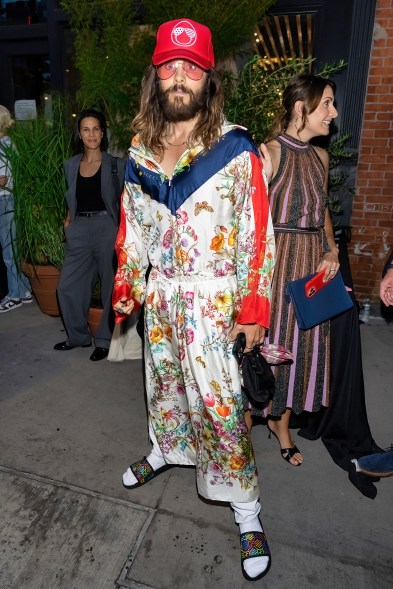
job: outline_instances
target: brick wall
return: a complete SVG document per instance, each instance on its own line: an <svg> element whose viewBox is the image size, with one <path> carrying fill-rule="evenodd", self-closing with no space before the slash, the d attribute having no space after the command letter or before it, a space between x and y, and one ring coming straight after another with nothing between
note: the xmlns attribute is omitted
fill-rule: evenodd
<svg viewBox="0 0 393 589"><path fill-rule="evenodd" d="M379 284L384 261L393 246L393 0L377 0L373 43L371 53L368 81L356 179L356 195L354 199L351 223L352 229L352 241L349 247L351 267L357 299L361 301L368 299L375 302L379 301Z"/></svg>

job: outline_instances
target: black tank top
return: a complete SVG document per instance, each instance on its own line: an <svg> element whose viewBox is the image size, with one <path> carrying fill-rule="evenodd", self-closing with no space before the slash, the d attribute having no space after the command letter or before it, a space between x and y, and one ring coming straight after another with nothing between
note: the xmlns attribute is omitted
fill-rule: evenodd
<svg viewBox="0 0 393 589"><path fill-rule="evenodd" d="M101 165L96 173L90 177L81 176L79 169L78 171L76 189L77 213L84 212L102 211L106 209L101 192Z"/></svg>

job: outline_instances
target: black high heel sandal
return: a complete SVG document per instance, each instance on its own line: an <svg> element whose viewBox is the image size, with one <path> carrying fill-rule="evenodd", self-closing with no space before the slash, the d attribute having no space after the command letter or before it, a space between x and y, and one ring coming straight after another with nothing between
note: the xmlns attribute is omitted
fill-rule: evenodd
<svg viewBox="0 0 393 589"><path fill-rule="evenodd" d="M291 465L296 467L301 466L302 463L298 461L298 463L296 464L292 463L291 460L294 456L296 453L300 453L299 448L295 445L291 448L280 448L280 452L283 459L289 463ZM271 434L273 434L279 442L280 444L280 442L277 435L271 429L267 424L267 427L269 431L268 439L271 439Z"/></svg>

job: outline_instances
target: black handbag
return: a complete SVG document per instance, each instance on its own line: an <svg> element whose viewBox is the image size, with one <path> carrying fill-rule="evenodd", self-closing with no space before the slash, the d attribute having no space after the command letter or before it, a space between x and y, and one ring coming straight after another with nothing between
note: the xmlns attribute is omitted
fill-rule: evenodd
<svg viewBox="0 0 393 589"><path fill-rule="evenodd" d="M319 290L315 289L311 292L306 293L306 283L316 276L316 273L288 283L286 290L286 296L287 302L293 301L294 309L297 323L300 329L305 330L309 329L334 317L344 312L353 307L353 303L345 286L340 272L338 272L334 278L327 281Z"/></svg>
<svg viewBox="0 0 393 589"><path fill-rule="evenodd" d="M270 366L261 353L259 347L255 346L251 351L245 353L246 338L244 333L240 332L237 336L233 346L233 353L241 370L243 381L243 387L252 404L256 406L266 406L273 397L275 390L275 378Z"/></svg>

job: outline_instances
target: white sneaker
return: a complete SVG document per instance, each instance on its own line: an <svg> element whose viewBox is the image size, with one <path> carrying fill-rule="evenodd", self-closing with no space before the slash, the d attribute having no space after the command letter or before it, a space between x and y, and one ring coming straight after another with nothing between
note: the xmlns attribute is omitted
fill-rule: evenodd
<svg viewBox="0 0 393 589"><path fill-rule="evenodd" d="M26 297L22 297L22 303L25 304L32 303L34 299L31 293L29 293L24 296Z"/></svg>
<svg viewBox="0 0 393 589"><path fill-rule="evenodd" d="M11 299L10 297L6 296L0 303L0 313L4 313L10 311L19 307L22 306L22 300L20 299Z"/></svg>

